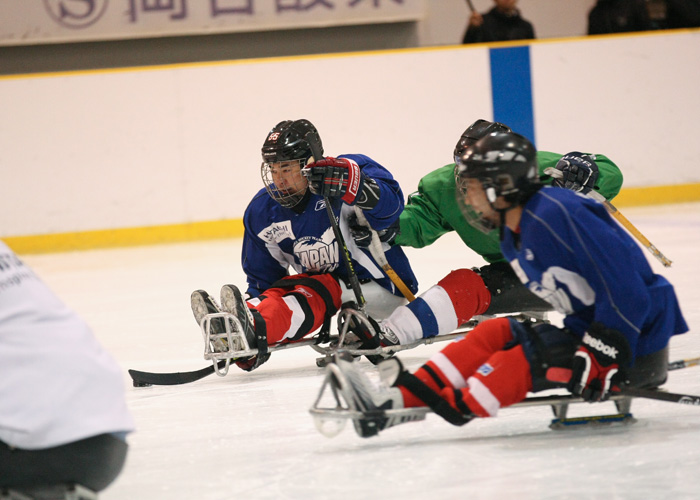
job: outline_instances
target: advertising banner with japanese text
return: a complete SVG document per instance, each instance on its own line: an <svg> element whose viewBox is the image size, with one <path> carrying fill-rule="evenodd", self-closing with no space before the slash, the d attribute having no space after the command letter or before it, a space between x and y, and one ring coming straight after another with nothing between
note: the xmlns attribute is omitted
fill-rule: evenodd
<svg viewBox="0 0 700 500"><path fill-rule="evenodd" d="M0 5L0 45L19 45L134 38L288 29L376 23L418 21L424 16L424 0L32 0L1 0Z"/></svg>

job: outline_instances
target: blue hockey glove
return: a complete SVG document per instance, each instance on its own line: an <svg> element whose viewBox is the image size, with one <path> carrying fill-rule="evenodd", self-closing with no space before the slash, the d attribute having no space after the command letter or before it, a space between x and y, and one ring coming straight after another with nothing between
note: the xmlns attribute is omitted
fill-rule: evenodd
<svg viewBox="0 0 700 500"><path fill-rule="evenodd" d="M358 246L362 248L367 248L370 246L372 239L371 229L366 226L359 224L356 215L352 214L349 218L349 229L352 236ZM399 221L398 218L391 226L377 232L380 242L391 246L400 232Z"/></svg>
<svg viewBox="0 0 700 500"><path fill-rule="evenodd" d="M577 152L572 152L563 156L556 165L556 169L563 173L563 177L559 178L554 176L553 185L561 187L585 194L594 188L598 178L599 172L598 167L594 160L593 156Z"/></svg>
<svg viewBox="0 0 700 500"><path fill-rule="evenodd" d="M595 322L590 325L589 330L585 333L580 346L574 356L572 367L572 375L567 385L567 389L573 394L581 397L585 400L590 402L607 400L611 389L625 381L625 368L630 364L632 357L628 341L622 333L614 329L607 328L600 323Z"/></svg>
<svg viewBox="0 0 700 500"><path fill-rule="evenodd" d="M327 157L308 165L302 171L308 180L310 189L312 193L333 199L341 198L347 205L354 205L363 189L365 178L356 162L345 158Z"/></svg>

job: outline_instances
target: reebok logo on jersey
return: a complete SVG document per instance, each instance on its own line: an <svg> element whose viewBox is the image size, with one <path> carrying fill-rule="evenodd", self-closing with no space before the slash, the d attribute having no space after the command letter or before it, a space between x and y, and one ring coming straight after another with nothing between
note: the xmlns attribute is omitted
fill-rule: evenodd
<svg viewBox="0 0 700 500"><path fill-rule="evenodd" d="M592 337L586 332L583 338L583 343L593 349L604 354L612 359L617 359L618 349L613 347L606 344L601 340L597 338Z"/></svg>

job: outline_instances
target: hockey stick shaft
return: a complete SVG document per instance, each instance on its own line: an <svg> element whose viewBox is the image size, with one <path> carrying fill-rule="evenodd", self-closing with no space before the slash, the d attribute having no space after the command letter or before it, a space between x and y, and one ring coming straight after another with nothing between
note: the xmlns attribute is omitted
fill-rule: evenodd
<svg viewBox="0 0 700 500"><path fill-rule="evenodd" d="M163 385L179 385L197 381L216 372L213 365L208 365L207 367L197 370L189 372L173 372L159 373L142 371L130 369L128 372L134 382L134 386ZM700 365L700 357L695 358L681 359L668 363L668 370L672 371ZM314 343L316 339L304 339L306 340L293 344L284 344L280 346L270 348L270 351L279 350L285 346L295 346L310 345ZM463 335L468 332L456 332L448 336L440 336L433 338L438 341L447 340ZM219 369L224 369L226 360L219 360L217 363Z"/></svg>
<svg viewBox="0 0 700 500"><path fill-rule="evenodd" d="M329 197L324 196L324 201L329 219L335 238L342 250L342 255L347 271L349 281L360 310L364 311L365 304L366 302L358 279L352 263L349 251L336 219ZM320 145L312 132L308 132L305 137L308 143L315 161L322 160L323 156Z"/></svg>
<svg viewBox="0 0 700 500"><path fill-rule="evenodd" d="M696 358L693 358L678 360L671 362L669 362L668 369L670 371L681 369L693 366L696 366L700 364L700 357Z"/></svg>
<svg viewBox="0 0 700 500"><path fill-rule="evenodd" d="M602 198L602 202L611 215L624 227L644 246L666 267L670 267L673 262L669 259L654 245L610 202L604 199L599 193L594 193Z"/></svg>
<svg viewBox="0 0 700 500"><path fill-rule="evenodd" d="M472 13L475 11L474 4L473 6L472 0L466 0L467 4L469 8Z"/></svg>
<svg viewBox="0 0 700 500"><path fill-rule="evenodd" d="M610 390L610 395L619 395L640 398L651 399L682 404L700 406L700 396L684 394L672 393L656 389L647 389L625 386L617 390ZM565 388L571 377L572 370L568 368L552 367L547 370L547 379L558 384Z"/></svg>
<svg viewBox="0 0 700 500"><path fill-rule="evenodd" d="M626 229L646 248L666 267L670 267L672 262L635 227L618 209L601 194L592 190L585 195L603 204L609 213ZM543 172L553 178L559 179L563 179L563 173L555 168L549 167Z"/></svg>
<svg viewBox="0 0 700 500"><path fill-rule="evenodd" d="M397 288L398 288L407 300L411 301L415 300L415 296L390 265L382 248L381 242L377 233L371 226L364 215L363 210L356 206L355 211L359 223L367 228L371 233L371 242L369 248L371 254Z"/></svg>
<svg viewBox="0 0 700 500"><path fill-rule="evenodd" d="M349 281L360 310L364 312L365 303L366 303L358 278L351 260L350 254L345 241L335 217L329 197L324 197L324 200L331 225L337 242L342 249L342 254L344 262L346 266Z"/></svg>
<svg viewBox="0 0 700 500"><path fill-rule="evenodd" d="M684 394L672 393L659 390L634 388L630 387L625 387L618 393L627 396L657 400L688 405L700 406L700 396Z"/></svg>

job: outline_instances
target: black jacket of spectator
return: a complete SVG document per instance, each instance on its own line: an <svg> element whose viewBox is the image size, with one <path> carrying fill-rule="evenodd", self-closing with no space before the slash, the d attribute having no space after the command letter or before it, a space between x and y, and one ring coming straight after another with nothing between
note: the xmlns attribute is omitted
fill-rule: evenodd
<svg viewBox="0 0 700 500"><path fill-rule="evenodd" d="M588 26L588 35L642 31L650 30L652 28L645 0L598 0L596 4L589 13Z"/></svg>
<svg viewBox="0 0 700 500"><path fill-rule="evenodd" d="M478 27L469 26L464 36L463 40L463 44L526 39L535 39L535 34L532 24L521 17L518 11L514 16L505 15L499 11L494 7L487 13L483 14L483 24Z"/></svg>
<svg viewBox="0 0 700 500"><path fill-rule="evenodd" d="M666 11L665 28L671 29L678 28L687 28L700 27L700 0L666 0Z"/></svg>

